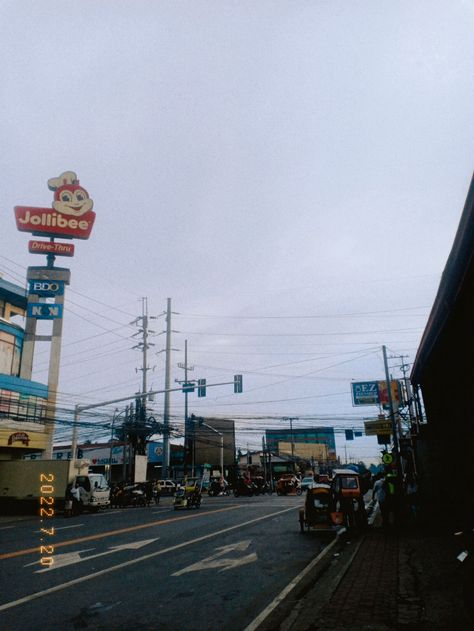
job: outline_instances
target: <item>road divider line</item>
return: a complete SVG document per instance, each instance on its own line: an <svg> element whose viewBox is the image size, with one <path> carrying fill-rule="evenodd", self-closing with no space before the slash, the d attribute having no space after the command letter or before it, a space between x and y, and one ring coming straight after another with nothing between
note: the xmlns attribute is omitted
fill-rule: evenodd
<svg viewBox="0 0 474 631"><path fill-rule="evenodd" d="M271 518L289 511L294 511L295 507L285 509L225 528L167 548L106 568L97 572L80 577L44 590L40 591L10 602L0 605L0 612L7 610L53 593L58 592L73 586L141 562L188 546L223 534L258 522L267 519Z"/></svg>
<svg viewBox="0 0 474 631"><path fill-rule="evenodd" d="M165 519L146 523L106 532L74 539L62 542L55 542L54 547L56 548L104 538L115 535L134 531L174 522L198 517L203 515L231 510L239 507L231 505L230 507L209 511L201 512L190 515ZM0 560L40 552L40 546L37 547L0 554Z"/></svg>

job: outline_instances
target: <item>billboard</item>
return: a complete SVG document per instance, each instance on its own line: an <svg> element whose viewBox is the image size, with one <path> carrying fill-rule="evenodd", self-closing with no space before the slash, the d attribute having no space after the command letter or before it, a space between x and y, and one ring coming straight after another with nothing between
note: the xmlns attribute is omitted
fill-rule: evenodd
<svg viewBox="0 0 474 631"><path fill-rule="evenodd" d="M18 230L41 236L88 239L92 230L96 215L92 210L93 202L88 193L80 184L76 174L71 171L63 172L59 177L48 180L48 188L55 193L52 208L47 208L27 206L15 206L14 211Z"/></svg>

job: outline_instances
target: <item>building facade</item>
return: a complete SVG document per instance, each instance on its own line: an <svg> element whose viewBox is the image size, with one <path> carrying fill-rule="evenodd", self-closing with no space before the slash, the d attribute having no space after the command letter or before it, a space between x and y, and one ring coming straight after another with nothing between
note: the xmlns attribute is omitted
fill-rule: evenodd
<svg viewBox="0 0 474 631"><path fill-rule="evenodd" d="M322 462L321 464L330 466L337 463L337 458L334 428L330 427L313 427L309 428L277 429L269 429L265 432L267 448L271 451L280 454L281 444L285 445L284 451L287 452L287 446L290 446L289 452L291 456L291 445L293 444L293 452L297 458L299 451L307 453L308 449L303 447L305 445L324 445L327 449L327 462ZM282 455L289 455L287 453Z"/></svg>
<svg viewBox="0 0 474 631"><path fill-rule="evenodd" d="M45 450L47 443L47 435L45 430L48 389L46 385L33 381L20 378L21 361L24 337L24 328L12 319L16 317L24 317L27 303L26 291L21 287L0 278L0 460L19 459L28 454Z"/></svg>

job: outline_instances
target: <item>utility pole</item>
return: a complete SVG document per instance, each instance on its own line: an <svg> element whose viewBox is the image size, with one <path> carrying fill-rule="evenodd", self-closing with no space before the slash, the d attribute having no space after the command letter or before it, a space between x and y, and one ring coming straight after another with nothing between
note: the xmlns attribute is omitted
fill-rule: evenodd
<svg viewBox="0 0 474 631"><path fill-rule="evenodd" d="M194 478L194 422L192 429L192 437L190 439L191 429L188 417L188 394L189 394L187 385L188 383L188 371L193 371L195 366L188 366L187 340L185 340L185 359L184 363L178 363L178 367L184 370L184 381L185 409L184 413L185 427L185 437L186 441L185 450L185 459L189 451L191 451L191 465L192 475ZM185 462L185 466L187 469L186 460ZM179 383L179 380L174 380Z"/></svg>
<svg viewBox="0 0 474 631"><path fill-rule="evenodd" d="M132 348L142 350L142 367L136 370L142 371L142 394L146 394L147 390L147 372L152 369L152 368L147 365L147 350L155 344L148 341L149 335L156 332L148 328L149 320L157 317L148 315L148 308L147 299L145 296L142 300L142 315L132 322L132 324L138 324L142 327L133 336L142 335L142 340ZM146 398L143 398L143 408L146 418Z"/></svg>
<svg viewBox="0 0 474 631"><path fill-rule="evenodd" d="M169 474L170 454L170 431L169 427L170 413L170 386L171 364L171 298L167 298L166 326L166 338L165 371L165 390L164 401L163 430L163 460L162 477L163 479L167 478Z"/></svg>
<svg viewBox="0 0 474 631"><path fill-rule="evenodd" d="M400 483L402 479L402 472L400 458L398 435L398 431L395 417L390 378L388 364L386 348L383 344L382 348L386 379L389 408L392 428L393 440L393 449L397 467L397 471Z"/></svg>
<svg viewBox="0 0 474 631"><path fill-rule="evenodd" d="M293 428L293 424L292 426L293 421L299 420L299 417L284 417L283 420L285 421L289 421L290 425L291 450L292 461L293 467L294 472L296 472L296 467L294 453L294 441Z"/></svg>

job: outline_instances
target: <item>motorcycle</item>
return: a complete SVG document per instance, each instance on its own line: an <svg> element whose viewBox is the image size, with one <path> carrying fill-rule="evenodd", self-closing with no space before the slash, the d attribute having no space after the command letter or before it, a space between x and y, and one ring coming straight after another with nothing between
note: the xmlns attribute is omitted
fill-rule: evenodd
<svg viewBox="0 0 474 631"><path fill-rule="evenodd" d="M247 479L239 478L237 482L236 486L234 490L234 497L243 496L253 496L256 492L257 488L254 483Z"/></svg>
<svg viewBox="0 0 474 631"><path fill-rule="evenodd" d="M226 483L218 480L213 480L210 486L207 494L211 497L223 496L227 496L230 494Z"/></svg>

